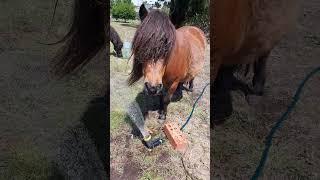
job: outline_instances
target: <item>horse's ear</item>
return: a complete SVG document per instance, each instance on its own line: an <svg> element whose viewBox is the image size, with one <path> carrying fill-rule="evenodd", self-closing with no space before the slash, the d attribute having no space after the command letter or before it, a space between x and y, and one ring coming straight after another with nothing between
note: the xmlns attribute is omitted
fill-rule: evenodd
<svg viewBox="0 0 320 180"><path fill-rule="evenodd" d="M148 12L144 4L143 3L140 7L139 12L139 16L141 21L143 21L143 20L148 14Z"/></svg>

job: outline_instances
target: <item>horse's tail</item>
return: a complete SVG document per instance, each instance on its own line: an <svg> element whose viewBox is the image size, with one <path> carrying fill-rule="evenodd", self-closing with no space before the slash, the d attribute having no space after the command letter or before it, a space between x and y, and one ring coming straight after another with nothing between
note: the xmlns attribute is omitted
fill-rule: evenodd
<svg viewBox="0 0 320 180"><path fill-rule="evenodd" d="M52 61L53 63L53 72L57 75L61 77L70 73L77 69L81 69L85 65L103 48L105 48L106 42L108 42L109 34L109 29L107 26L109 23L109 3L105 2L101 2L97 0L75 0L72 25L68 33L57 43L66 42Z"/></svg>

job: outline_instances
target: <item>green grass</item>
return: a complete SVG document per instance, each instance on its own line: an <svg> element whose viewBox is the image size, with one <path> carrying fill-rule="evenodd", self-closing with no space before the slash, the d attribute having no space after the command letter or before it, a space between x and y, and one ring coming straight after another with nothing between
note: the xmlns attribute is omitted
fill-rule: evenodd
<svg viewBox="0 0 320 180"><path fill-rule="evenodd" d="M110 120L110 124L111 132L113 132L119 128L120 126L126 122L128 121L126 119L128 118L125 112L121 111L111 111L110 115L111 119Z"/></svg>
<svg viewBox="0 0 320 180"><path fill-rule="evenodd" d="M146 155L143 160L144 164L149 165L150 165L154 164L156 160L155 156L150 156Z"/></svg>
<svg viewBox="0 0 320 180"><path fill-rule="evenodd" d="M111 72L115 72L120 73L124 75L129 75L129 74L131 70L130 61L129 63L127 59L120 58L116 58L113 56L111 56L110 65ZM112 52L112 49L110 49L110 52Z"/></svg>
<svg viewBox="0 0 320 180"><path fill-rule="evenodd" d="M145 171L140 179L141 180L164 180L164 178L156 175L157 174L152 171L146 171L146 173Z"/></svg>
<svg viewBox="0 0 320 180"><path fill-rule="evenodd" d="M8 163L8 167L4 176L5 179L20 179L37 180L50 179L54 174L54 170L51 163L48 160L43 154L40 150L36 149L35 146L27 145L20 145L13 149L12 150L12 155L9 160Z"/></svg>

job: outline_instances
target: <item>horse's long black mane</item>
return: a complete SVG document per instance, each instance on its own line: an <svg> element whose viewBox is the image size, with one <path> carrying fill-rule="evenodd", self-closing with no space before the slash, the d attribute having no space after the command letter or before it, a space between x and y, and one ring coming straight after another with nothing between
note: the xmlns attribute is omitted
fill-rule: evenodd
<svg viewBox="0 0 320 180"><path fill-rule="evenodd" d="M106 48L106 42L109 42L109 28L106 26L109 25L109 4L105 1L101 2L97 0L75 0L72 25L70 30L61 41L57 43L66 42L53 60L53 72L59 76L63 76L70 73L76 69L79 69L88 63L101 49Z"/></svg>
<svg viewBox="0 0 320 180"><path fill-rule="evenodd" d="M142 77L142 64L147 61L156 61L160 59L165 59L165 64L169 56L174 45L176 38L176 31L174 26L171 22L168 16L163 12L156 10L151 10L148 14L143 20L141 24L138 28L134 36L132 44L132 53L134 57L133 63L133 67L132 71L128 80L128 84L132 85Z"/></svg>

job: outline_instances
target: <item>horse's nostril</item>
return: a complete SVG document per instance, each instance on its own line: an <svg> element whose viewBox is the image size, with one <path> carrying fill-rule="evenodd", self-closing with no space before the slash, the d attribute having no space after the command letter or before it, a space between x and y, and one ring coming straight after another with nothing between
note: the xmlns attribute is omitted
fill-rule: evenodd
<svg viewBox="0 0 320 180"><path fill-rule="evenodd" d="M157 91L156 87L151 87L150 86L149 91L151 94L155 94Z"/></svg>

